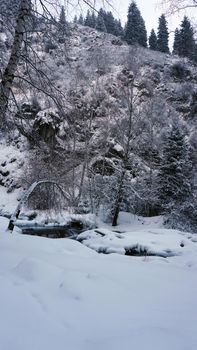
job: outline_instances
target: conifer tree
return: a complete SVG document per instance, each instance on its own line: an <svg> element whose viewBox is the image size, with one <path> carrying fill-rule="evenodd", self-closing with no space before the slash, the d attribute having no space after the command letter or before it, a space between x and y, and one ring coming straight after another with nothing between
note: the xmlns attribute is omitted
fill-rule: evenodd
<svg viewBox="0 0 197 350"><path fill-rule="evenodd" d="M66 24L66 18L64 6L63 7L62 5L59 19L59 23L61 26L65 26Z"/></svg>
<svg viewBox="0 0 197 350"><path fill-rule="evenodd" d="M86 26L88 26L92 28L95 28L96 24L96 17L94 11L91 13L90 14L90 10L88 10L87 13L84 24Z"/></svg>
<svg viewBox="0 0 197 350"><path fill-rule="evenodd" d="M107 32L111 34L115 34L115 20L113 15L111 11L109 12L104 12L104 20Z"/></svg>
<svg viewBox="0 0 197 350"><path fill-rule="evenodd" d="M74 17L73 23L77 24L78 23L78 19L76 14Z"/></svg>
<svg viewBox="0 0 197 350"><path fill-rule="evenodd" d="M83 25L84 25L84 19L82 14L81 13L78 20L78 24Z"/></svg>
<svg viewBox="0 0 197 350"><path fill-rule="evenodd" d="M197 45L195 42L194 46L193 59L193 60L197 65Z"/></svg>
<svg viewBox="0 0 197 350"><path fill-rule="evenodd" d="M115 19L115 31L114 35L122 37L124 36L124 31L122 26L120 18L119 20Z"/></svg>
<svg viewBox="0 0 197 350"><path fill-rule="evenodd" d="M144 20L141 16L140 18L139 29L139 39L138 41L139 45L144 46L142 47L147 47L147 33Z"/></svg>
<svg viewBox="0 0 197 350"><path fill-rule="evenodd" d="M104 20L104 12L101 8L98 14L97 20L96 27L97 30L103 32L107 32L106 26Z"/></svg>
<svg viewBox="0 0 197 350"><path fill-rule="evenodd" d="M113 35L121 37L125 36L124 35L124 31L122 27L122 25L120 20L114 19L114 30Z"/></svg>
<svg viewBox="0 0 197 350"><path fill-rule="evenodd" d="M181 40L180 35L180 31L177 27L175 30L174 40L173 47L173 54L175 54L179 55L180 51Z"/></svg>
<svg viewBox="0 0 197 350"><path fill-rule="evenodd" d="M66 20L66 18L64 6L62 6L61 9L59 20L59 25L60 33L64 38L64 36L68 36L70 35L70 31L69 26Z"/></svg>
<svg viewBox="0 0 197 350"><path fill-rule="evenodd" d="M191 191L191 186L190 177L191 169L190 154L188 145L186 141L185 136L178 122L174 122L167 136L166 141L163 148L163 155L159 169L158 178L158 185L159 197L162 208L168 213L171 209L180 204L185 200L185 196L189 195Z"/></svg>
<svg viewBox="0 0 197 350"><path fill-rule="evenodd" d="M179 55L183 57L187 57L191 59L193 59L194 55L195 43L194 38L194 34L193 29L189 20L186 16L185 16L181 24L180 34L180 38Z"/></svg>
<svg viewBox="0 0 197 350"><path fill-rule="evenodd" d="M90 21L91 19L90 23L90 27L95 28L96 26L96 17L94 11L93 11L91 15Z"/></svg>
<svg viewBox="0 0 197 350"><path fill-rule="evenodd" d="M157 37L155 32L153 28L151 31L151 33L149 37L149 46L151 50L157 50Z"/></svg>
<svg viewBox="0 0 197 350"><path fill-rule="evenodd" d="M132 1L129 7L128 12L128 19L126 24L125 33L125 39L127 43L133 45L133 44L137 44L141 45L145 47L147 46L147 34L145 26L145 23L143 19L135 1Z"/></svg>
<svg viewBox="0 0 197 350"><path fill-rule="evenodd" d="M92 22L91 17L90 9L89 11L88 9L86 17L84 21L84 25L87 26L89 26L90 27Z"/></svg>
<svg viewBox="0 0 197 350"><path fill-rule="evenodd" d="M159 17L159 23L157 39L157 44L158 50L165 53L169 53L169 49L168 44L169 36L167 23L166 19L164 15L161 15L160 19Z"/></svg>

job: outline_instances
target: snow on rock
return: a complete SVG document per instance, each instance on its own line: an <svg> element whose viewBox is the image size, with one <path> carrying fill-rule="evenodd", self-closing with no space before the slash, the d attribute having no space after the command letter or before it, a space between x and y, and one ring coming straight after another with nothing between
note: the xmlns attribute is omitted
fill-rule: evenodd
<svg viewBox="0 0 197 350"><path fill-rule="evenodd" d="M114 230L100 229L90 230L82 233L78 236L78 240L90 248L95 250L100 253L110 254L111 253L117 253L129 255L134 255L149 256L153 255L163 257L165 258L168 257L185 254L185 251L189 252L193 246L192 242L185 236L181 235L179 231L174 230L160 229L146 229L142 230L138 229L132 230L130 227L130 231L124 232Z"/></svg>
<svg viewBox="0 0 197 350"><path fill-rule="evenodd" d="M118 152L124 152L124 150L122 146L118 144L115 144L114 146L114 150Z"/></svg>
<svg viewBox="0 0 197 350"><path fill-rule="evenodd" d="M20 197L20 189L18 189L8 194L7 192L7 188L3 186L0 186L0 215L10 217L15 210L17 205L17 201Z"/></svg>
<svg viewBox="0 0 197 350"><path fill-rule="evenodd" d="M62 211L61 213L58 213L54 211L48 210L50 211L32 211L22 212L18 220L15 221L15 225L22 228L22 227L33 226L52 226L52 227L56 225L67 225L71 223L79 223L83 229L91 229L96 227L96 220L95 215L91 214L72 214L66 211ZM28 220L31 216L35 216L35 219Z"/></svg>
<svg viewBox="0 0 197 350"><path fill-rule="evenodd" d="M19 144L6 144L6 142L0 142L0 186L5 186L10 192L14 189L18 187L20 187L20 178L23 173L23 169L25 154L24 150L21 150Z"/></svg>

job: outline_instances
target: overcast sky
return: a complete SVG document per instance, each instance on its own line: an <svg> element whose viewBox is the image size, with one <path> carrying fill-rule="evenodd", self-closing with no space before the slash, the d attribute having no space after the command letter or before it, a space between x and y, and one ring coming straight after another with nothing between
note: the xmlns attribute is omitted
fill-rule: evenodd
<svg viewBox="0 0 197 350"><path fill-rule="evenodd" d="M135 0L138 6L145 21L148 35L153 27L157 33L158 23L158 19L164 10L159 4L162 0ZM115 9L114 14L116 18L120 18L123 24L124 24L127 19L127 14L129 5L131 2L131 0L111 0L112 4ZM182 12L179 15L167 17L169 30L171 33L171 44L173 39L173 32L175 28L179 26L185 13ZM188 16L193 17L197 15L197 10L195 14L193 11L190 13L186 13ZM104 0L97 0L97 7L101 6ZM72 16L75 11L73 8L68 11ZM79 7L76 7L78 15L80 11ZM85 8L85 12L88 10ZM67 0L65 0L66 4ZM77 1L78 4L78 0Z"/></svg>
<svg viewBox="0 0 197 350"><path fill-rule="evenodd" d="M148 34L149 35L152 28L154 28L157 33L158 25L158 19L159 17L163 11L163 9L157 0L136 0L137 4L145 21ZM124 24L126 18L127 18L128 7L131 1L132 0L114 0L114 3L121 18L121 20ZM181 19L174 16L168 19L169 25L169 30L172 31L178 26ZM172 33L170 37L170 40L172 43L174 34Z"/></svg>
<svg viewBox="0 0 197 350"><path fill-rule="evenodd" d="M158 24L158 18L161 13L162 9L158 7L158 2L154 0L137 0L137 4L146 23L147 30L149 31L153 28L157 28ZM117 9L117 10L121 17L121 19L124 23L127 17L128 7L131 1L129 0L114 0L114 4Z"/></svg>

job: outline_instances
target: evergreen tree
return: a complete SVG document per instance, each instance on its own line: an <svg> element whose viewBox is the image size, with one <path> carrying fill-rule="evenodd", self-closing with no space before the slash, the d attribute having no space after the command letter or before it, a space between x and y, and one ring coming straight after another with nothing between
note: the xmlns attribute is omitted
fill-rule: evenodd
<svg viewBox="0 0 197 350"><path fill-rule="evenodd" d="M107 32L111 34L115 34L115 20L113 15L112 12L104 12L104 20Z"/></svg>
<svg viewBox="0 0 197 350"><path fill-rule="evenodd" d="M125 36L124 35L124 31L122 27L122 25L120 20L114 19L114 30L113 35L121 37Z"/></svg>
<svg viewBox="0 0 197 350"><path fill-rule="evenodd" d="M106 26L104 20L104 12L101 8L98 14L96 26L96 29L102 32L107 32Z"/></svg>
<svg viewBox="0 0 197 350"><path fill-rule="evenodd" d="M125 40L126 40L128 44L137 44L141 45L145 47L147 46L147 34L145 26L145 23L137 6L135 2L136 1L132 1L129 7L128 12L128 18L125 29Z"/></svg>
<svg viewBox="0 0 197 350"><path fill-rule="evenodd" d="M194 36L193 29L189 20L186 16L185 16L181 24L180 35L180 40L179 55L183 57L187 57L191 59L193 59L195 46Z"/></svg>
<svg viewBox="0 0 197 350"><path fill-rule="evenodd" d="M60 27L61 25L63 28L66 24L66 18L64 6L62 6L61 9L59 20Z"/></svg>
<svg viewBox="0 0 197 350"><path fill-rule="evenodd" d="M124 32L120 19L118 20L115 19L115 31L114 35L121 37L125 36L124 35Z"/></svg>
<svg viewBox="0 0 197 350"><path fill-rule="evenodd" d="M179 124L174 122L167 136L166 141L163 148L163 155L159 169L158 178L158 185L159 197L162 207L165 212L168 212L176 206L181 204L185 199L185 197L189 195L191 191L191 185L190 178L191 168L190 155L189 148L184 135Z"/></svg>
<svg viewBox="0 0 197 350"><path fill-rule="evenodd" d="M168 45L169 35L168 30L167 23L166 19L164 15L160 15L162 16L159 19L159 25L158 29L157 42L158 50L165 53L169 53L169 49Z"/></svg>
<svg viewBox="0 0 197 350"><path fill-rule="evenodd" d="M78 24L83 25L85 25L83 16L81 13L78 20Z"/></svg>
<svg viewBox="0 0 197 350"><path fill-rule="evenodd" d="M181 42L180 31L178 28L176 28L174 37L173 50L173 54L175 54L179 55Z"/></svg>
<svg viewBox="0 0 197 350"><path fill-rule="evenodd" d="M78 23L78 19L76 14L74 17L73 23L77 24Z"/></svg>
<svg viewBox="0 0 197 350"><path fill-rule="evenodd" d="M139 45L144 46L142 47L147 47L147 33L144 20L141 16L139 24L139 39L138 41Z"/></svg>
<svg viewBox="0 0 197 350"><path fill-rule="evenodd" d="M90 27L92 22L90 10L88 10L87 13L86 17L84 21L84 25L87 26L89 26Z"/></svg>
<svg viewBox="0 0 197 350"><path fill-rule="evenodd" d="M60 33L63 37L65 36L69 36L70 34L70 32L68 24L66 20L66 18L64 6L62 6L61 9L59 20L59 25Z"/></svg>
<svg viewBox="0 0 197 350"><path fill-rule="evenodd" d="M95 28L96 26L96 17L94 11L93 11L91 15L91 21L90 25L91 23L90 27Z"/></svg>
<svg viewBox="0 0 197 350"><path fill-rule="evenodd" d="M84 24L86 26L88 26L92 28L95 28L96 24L96 17L94 11L91 13L90 14L90 10L88 10L87 13Z"/></svg>
<svg viewBox="0 0 197 350"><path fill-rule="evenodd" d="M151 50L157 50L157 37L153 28L151 31L151 33L149 37L149 46Z"/></svg>
<svg viewBox="0 0 197 350"><path fill-rule="evenodd" d="M193 60L197 65L197 45L195 42L194 46L193 59Z"/></svg>

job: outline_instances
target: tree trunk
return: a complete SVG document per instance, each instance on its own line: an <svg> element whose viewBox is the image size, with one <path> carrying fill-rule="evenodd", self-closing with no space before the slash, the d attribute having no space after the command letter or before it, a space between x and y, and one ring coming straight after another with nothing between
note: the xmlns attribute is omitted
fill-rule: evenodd
<svg viewBox="0 0 197 350"><path fill-rule="evenodd" d="M5 69L2 75L2 79L0 85L0 117L1 125L5 124L6 118L6 113L8 108L8 104L15 73L20 59L21 51L24 39L25 30L25 26L26 20L30 14L31 4L31 0L21 0L17 18L14 36L14 40L9 60Z"/></svg>
<svg viewBox="0 0 197 350"><path fill-rule="evenodd" d="M128 163L130 148L131 144L130 146L132 135L131 133L132 129L133 107L133 82L132 80L131 85L129 90L128 105L129 118L128 123L128 134L127 141L125 147L125 152L121 174L120 179L118 186L117 196L115 202L113 213L112 224L112 226L117 226L117 223L122 202L123 198L123 189L126 173L126 171Z"/></svg>
<svg viewBox="0 0 197 350"><path fill-rule="evenodd" d="M120 180L118 190L117 197L116 199L114 208L113 213L112 226L117 226L117 222L120 210L121 202L122 204L123 190L124 180L126 172L126 171L125 167L122 171Z"/></svg>

